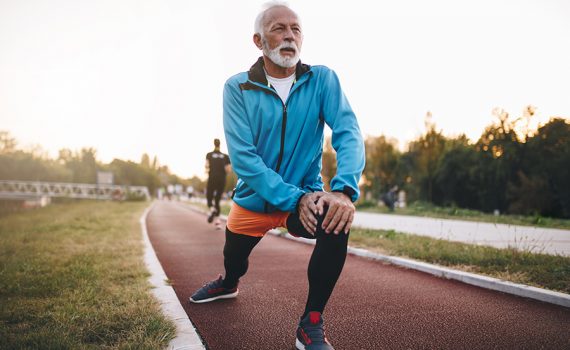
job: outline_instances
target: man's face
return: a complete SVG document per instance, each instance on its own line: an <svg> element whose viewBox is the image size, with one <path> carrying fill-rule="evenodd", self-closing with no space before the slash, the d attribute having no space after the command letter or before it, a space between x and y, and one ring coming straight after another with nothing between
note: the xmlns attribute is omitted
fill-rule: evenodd
<svg viewBox="0 0 570 350"><path fill-rule="evenodd" d="M263 34L261 39L263 54L270 58L272 62L279 66L287 68L294 67L299 60L303 37L300 24L297 17L294 12L285 7L277 7L270 10L266 17Z"/></svg>

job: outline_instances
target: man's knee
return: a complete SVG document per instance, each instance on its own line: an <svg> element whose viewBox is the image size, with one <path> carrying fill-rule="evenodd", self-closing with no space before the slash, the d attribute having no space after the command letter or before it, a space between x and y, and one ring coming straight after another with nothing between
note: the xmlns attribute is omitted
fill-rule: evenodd
<svg viewBox="0 0 570 350"><path fill-rule="evenodd" d="M328 207L325 207L322 215L316 215L317 221L317 229L315 235L317 239L322 239L340 244L341 245L346 245L348 241L348 235L343 232L336 234L333 232L327 233L323 227L324 218L325 218L328 211Z"/></svg>

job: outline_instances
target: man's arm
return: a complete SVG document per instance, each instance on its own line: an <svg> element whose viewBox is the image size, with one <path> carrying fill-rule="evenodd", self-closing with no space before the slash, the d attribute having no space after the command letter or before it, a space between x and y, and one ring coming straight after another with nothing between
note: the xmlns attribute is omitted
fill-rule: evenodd
<svg viewBox="0 0 570 350"><path fill-rule="evenodd" d="M342 192L349 196L353 203L357 200L360 194L358 183L365 165L365 154L364 143L356 117L346 97L342 91L338 78L334 71L330 70L327 75L327 93L324 94L323 103L323 114L325 121L332 131L332 145L336 152L337 162L337 172L331 181L331 190L335 192Z"/></svg>
<svg viewBox="0 0 570 350"><path fill-rule="evenodd" d="M305 192L293 185L284 182L281 176L267 166L257 153L253 141L253 136L246 115L245 107L237 84L233 85L227 82L224 88L223 104L224 110L223 117L225 134L233 168L237 175L249 186L264 199L280 210L291 212L295 212L298 200Z"/></svg>
<svg viewBox="0 0 570 350"><path fill-rule="evenodd" d="M323 103L323 115L326 123L332 130L332 145L337 153L337 172L331 181L331 188L333 192L322 196L317 204L317 209L320 215L324 212L324 207L328 206L328 210L322 225L327 233L333 232L338 235L341 231L348 233L354 217L355 208L352 202L357 201L359 194L358 183L365 165L365 153L364 144L355 114L349 104L347 99L342 91L338 77L331 69L326 76L327 93L324 94Z"/></svg>

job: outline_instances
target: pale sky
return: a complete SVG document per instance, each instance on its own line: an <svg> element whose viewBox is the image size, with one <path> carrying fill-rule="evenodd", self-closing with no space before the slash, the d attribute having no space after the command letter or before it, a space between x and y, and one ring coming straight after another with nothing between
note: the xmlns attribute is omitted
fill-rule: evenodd
<svg viewBox="0 0 570 350"><path fill-rule="evenodd" d="M264 1L66 0L0 0L0 130L8 130L23 148L39 144L55 158L59 149L97 148L99 161L109 162L114 158L138 161L144 152L156 157L180 177L204 176L204 157L213 147L212 139L219 137L226 151L222 125L222 91L225 80L232 75L249 69L260 54L252 41L254 19ZM444 0L372 1L290 0L289 4L301 17L305 37L300 59L305 63L326 65L336 71L365 135L394 137L403 145L423 133L425 112L431 111L436 126L449 136L464 133L474 141L493 120L492 109L500 106L514 116L520 116L524 107L530 104L537 107L536 122L544 123L553 116L570 118L570 2L563 0L484 0L470 1Z"/></svg>

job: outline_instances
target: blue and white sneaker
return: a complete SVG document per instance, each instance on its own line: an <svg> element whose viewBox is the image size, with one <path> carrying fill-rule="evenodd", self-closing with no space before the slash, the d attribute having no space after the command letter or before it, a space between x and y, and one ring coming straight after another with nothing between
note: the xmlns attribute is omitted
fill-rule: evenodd
<svg viewBox="0 0 570 350"><path fill-rule="evenodd" d="M230 289L223 287L223 279L221 275L219 275L218 279L209 282L195 292L189 299L190 302L197 303L204 303L220 299L236 298L238 294L238 290L237 285L233 288Z"/></svg>
<svg viewBox="0 0 570 350"><path fill-rule="evenodd" d="M323 326L323 319L321 313L313 311L308 313L300 322L297 330L296 341L296 349L301 350L334 350L334 349L325 336L325 332Z"/></svg>

